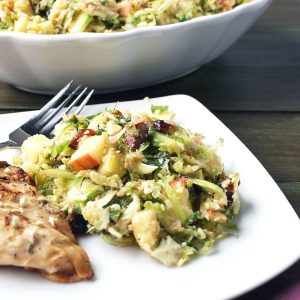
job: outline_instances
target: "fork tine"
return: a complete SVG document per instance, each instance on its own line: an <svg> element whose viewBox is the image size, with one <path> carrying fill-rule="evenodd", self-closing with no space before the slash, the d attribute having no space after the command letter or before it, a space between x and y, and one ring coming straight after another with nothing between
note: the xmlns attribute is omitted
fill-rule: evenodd
<svg viewBox="0 0 300 300"><path fill-rule="evenodd" d="M81 84L74 89L74 90L65 100L61 102L61 104L50 113L47 117L37 124L37 126L41 128L42 127L54 118L58 113L73 97L81 87Z"/></svg>
<svg viewBox="0 0 300 300"><path fill-rule="evenodd" d="M68 114L71 110L77 103L81 98L83 96L87 89L87 86L78 96L69 106L65 111L65 114Z"/></svg>
<svg viewBox="0 0 300 300"><path fill-rule="evenodd" d="M39 113L34 116L21 126L21 128L25 129L27 125L31 125L45 115L61 98L67 91L69 89L73 82L73 80L72 80L53 97L45 106L40 109Z"/></svg>
<svg viewBox="0 0 300 300"><path fill-rule="evenodd" d="M55 116L61 108L63 106L62 104L64 104L69 101L71 94L66 100L60 105L61 107L59 107L52 112L47 118L47 120L42 122L40 127L44 126L49 120L50 122L46 127L45 126L45 131L49 130L47 129L48 125L50 129L50 124L53 123L52 127L53 127L59 122L62 120L64 114L67 114L76 104L81 98L84 93L86 92L87 88L84 88L83 90L76 98L67 108L62 114L60 114L59 118L57 118L56 117L55 122L51 122L51 120L54 119ZM76 88L72 94L74 95L81 86L80 84L80 86Z"/></svg>
<svg viewBox="0 0 300 300"><path fill-rule="evenodd" d="M63 116L66 112L64 111L57 117L59 118L54 119L44 127L40 132L46 135L49 135L57 123L61 120ZM83 108L89 100L92 95L94 91L93 89L86 97L81 104L77 109L74 114L78 114ZM82 96L83 94L83 92L81 92L81 93L71 104L72 107L68 107L66 111L68 111L69 112L75 104L74 103L75 101L78 102Z"/></svg>
<svg viewBox="0 0 300 300"><path fill-rule="evenodd" d="M76 110L74 113L75 115L79 114L90 99L92 95L94 92L94 90L91 90L89 94L86 97L81 104Z"/></svg>

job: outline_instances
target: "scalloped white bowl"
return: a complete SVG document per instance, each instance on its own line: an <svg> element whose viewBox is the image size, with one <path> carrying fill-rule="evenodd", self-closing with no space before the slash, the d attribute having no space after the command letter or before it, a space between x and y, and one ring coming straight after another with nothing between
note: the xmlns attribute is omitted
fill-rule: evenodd
<svg viewBox="0 0 300 300"><path fill-rule="evenodd" d="M131 31L114 33L86 33L55 35L43 35L23 33L5 32L0 32L0 80L25 90L40 93L54 93L66 83L73 79L77 82L95 89L99 92L110 92L131 89L155 84L173 79L189 73L195 70L219 56L233 44L260 16L272 0L253 0L253 1L239 6L230 11L210 16L201 17L182 23L135 29Z"/></svg>

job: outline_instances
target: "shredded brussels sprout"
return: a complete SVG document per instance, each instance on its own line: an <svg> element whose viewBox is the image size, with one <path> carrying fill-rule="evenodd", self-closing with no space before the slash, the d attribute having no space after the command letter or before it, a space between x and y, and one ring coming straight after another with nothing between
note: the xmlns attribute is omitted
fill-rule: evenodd
<svg viewBox="0 0 300 300"><path fill-rule="evenodd" d="M239 199L237 191L239 184L239 174L225 173L221 160L217 153L217 148L223 144L222 140L211 146L204 144L202 135L183 128L173 121L174 113L170 112L166 106L152 106L151 113L142 113L135 115L114 109L107 109L92 116L86 117L72 115L64 118L62 122L56 126L52 140L40 135L27 138L22 147L22 155L14 161L32 175L39 191L51 201L56 202L66 214L81 214L87 223L86 232L92 234L98 234L111 244L123 247L136 244L149 255L168 266L180 266L189 260L194 255L207 253L217 239L223 238L237 228L231 221L239 210Z"/></svg>

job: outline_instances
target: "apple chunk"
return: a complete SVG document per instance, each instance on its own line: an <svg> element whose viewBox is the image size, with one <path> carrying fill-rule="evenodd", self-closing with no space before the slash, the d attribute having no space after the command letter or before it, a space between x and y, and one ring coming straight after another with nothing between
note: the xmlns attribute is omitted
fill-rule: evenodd
<svg viewBox="0 0 300 300"><path fill-rule="evenodd" d="M145 210L137 212L132 219L132 228L134 236L139 246L146 252L150 254L155 247L158 243L160 230L160 225L158 220L156 211L149 209L145 209Z"/></svg>
<svg viewBox="0 0 300 300"><path fill-rule="evenodd" d="M102 159L106 152L108 147L109 142L107 133L103 133L102 135L98 136L92 136L88 138L79 146L78 150L74 152L68 164L74 171L84 170L93 168L97 166L101 163Z"/></svg>
<svg viewBox="0 0 300 300"><path fill-rule="evenodd" d="M99 171L99 173L105 176L111 176L116 174L120 176L121 177L126 174L125 162L125 158L123 154L119 152L116 152L115 148L110 147L107 152L103 159L98 171Z"/></svg>

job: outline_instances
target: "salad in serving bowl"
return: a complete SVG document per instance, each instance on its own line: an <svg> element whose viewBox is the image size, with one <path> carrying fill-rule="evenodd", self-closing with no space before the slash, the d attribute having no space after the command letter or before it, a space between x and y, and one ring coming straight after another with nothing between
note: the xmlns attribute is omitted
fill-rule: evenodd
<svg viewBox="0 0 300 300"><path fill-rule="evenodd" d="M88 117L70 115L57 125L54 132L54 137L50 139L42 135L31 136L22 146L22 156L15 158L15 164L19 165L32 176L39 191L51 201L57 203L69 218L74 230L81 232L100 234L106 241L118 246L127 246L136 244L147 253L167 266L181 266L193 255L207 253L217 239L225 237L236 228L232 220L239 213L239 199L237 191L239 184L239 174L225 172L220 158L216 152L222 140L211 146L204 145L202 134L191 132L173 121L174 114L165 106L151 106L151 113L142 113L134 115L129 112L121 112L116 109L109 109Z"/></svg>
<svg viewBox="0 0 300 300"><path fill-rule="evenodd" d="M148 1L130 0L115 1L86 0L82 1L60 0L53 1L1 0L0 5L0 80L30 92L54 94L61 86L61 82L68 82L71 78L76 82L90 87L101 93L132 89L161 83L188 74L221 55L227 49L254 23L267 7L272 0L239 1L235 0L187 0L160 0Z"/></svg>
<svg viewBox="0 0 300 300"><path fill-rule="evenodd" d="M243 3L250 2L250 0L207 0L203 1L199 0L32 0L2 0L0 3L0 31L10 31L34 33L47 34L57 34L83 32L103 32L124 31L136 28L148 26L162 25L183 22L201 16L215 14L230 10Z"/></svg>

